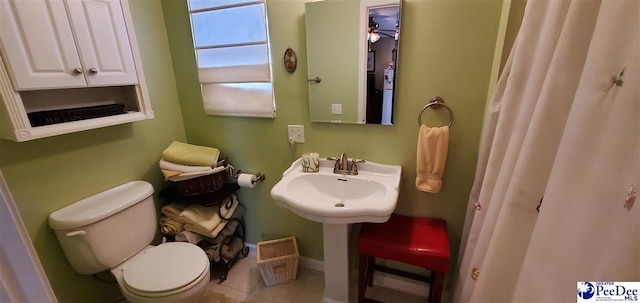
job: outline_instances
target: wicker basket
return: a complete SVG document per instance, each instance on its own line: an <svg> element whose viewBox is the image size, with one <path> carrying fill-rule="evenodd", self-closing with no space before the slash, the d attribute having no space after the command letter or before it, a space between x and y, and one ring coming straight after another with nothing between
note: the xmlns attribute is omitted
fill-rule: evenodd
<svg viewBox="0 0 640 303"><path fill-rule="evenodd" d="M216 173L195 178L181 181L174 182L175 189L180 195L187 196L197 195L201 194L214 192L221 189L224 185L226 180L227 174L229 167L226 168L226 169Z"/></svg>
<svg viewBox="0 0 640 303"><path fill-rule="evenodd" d="M299 255L296 240L294 236L285 238L262 242L258 242L257 247L257 264L264 282L267 286L271 286L296 280Z"/></svg>
<svg viewBox="0 0 640 303"><path fill-rule="evenodd" d="M32 127L42 126L61 123L97 118L121 114L125 113L124 108L124 104L120 103L112 104L77 108L32 112L27 114Z"/></svg>

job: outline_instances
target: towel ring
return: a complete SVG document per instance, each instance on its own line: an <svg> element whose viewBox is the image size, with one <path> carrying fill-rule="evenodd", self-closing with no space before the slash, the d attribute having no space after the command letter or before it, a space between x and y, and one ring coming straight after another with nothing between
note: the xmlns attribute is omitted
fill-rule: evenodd
<svg viewBox="0 0 640 303"><path fill-rule="evenodd" d="M434 96L429 102L429 103L424 106L420 112L418 116L418 123L420 127L422 125L421 118L421 117L423 113L427 108L432 107L435 109L439 109L441 106L445 108L449 112L450 116L450 121L447 127L451 127L453 123L454 117L453 113L449 107L444 104L444 100L440 97L438 96Z"/></svg>

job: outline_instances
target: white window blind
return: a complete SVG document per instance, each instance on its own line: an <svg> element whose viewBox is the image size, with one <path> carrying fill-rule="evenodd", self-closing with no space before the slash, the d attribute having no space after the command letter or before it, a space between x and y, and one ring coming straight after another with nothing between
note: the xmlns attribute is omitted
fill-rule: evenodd
<svg viewBox="0 0 640 303"><path fill-rule="evenodd" d="M199 80L201 84L205 113L209 115L256 117L275 118L275 107L271 71L265 0L189 0L190 18L197 59Z"/></svg>

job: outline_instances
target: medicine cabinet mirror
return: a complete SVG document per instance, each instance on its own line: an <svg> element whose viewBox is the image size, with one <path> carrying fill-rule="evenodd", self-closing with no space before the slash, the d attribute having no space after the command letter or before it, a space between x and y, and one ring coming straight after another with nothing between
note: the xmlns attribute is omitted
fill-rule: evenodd
<svg viewBox="0 0 640 303"><path fill-rule="evenodd" d="M358 1L324 0L305 4L310 120L314 122L391 125L393 121L393 114L395 99L395 76L397 72L398 49L400 34L400 19L401 5L400 0L362 0Z"/></svg>

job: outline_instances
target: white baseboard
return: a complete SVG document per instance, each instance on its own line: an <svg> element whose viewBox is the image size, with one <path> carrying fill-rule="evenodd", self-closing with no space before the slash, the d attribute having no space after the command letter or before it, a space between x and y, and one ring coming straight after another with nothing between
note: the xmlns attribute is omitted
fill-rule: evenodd
<svg viewBox="0 0 640 303"><path fill-rule="evenodd" d="M301 256L299 260L299 266L309 269L318 271L323 272L324 272L324 262L319 260Z"/></svg>
<svg viewBox="0 0 640 303"><path fill-rule="evenodd" d="M254 256L257 255L257 247L256 245L251 243L245 242L245 246L246 246L250 249L249 254Z"/></svg>

